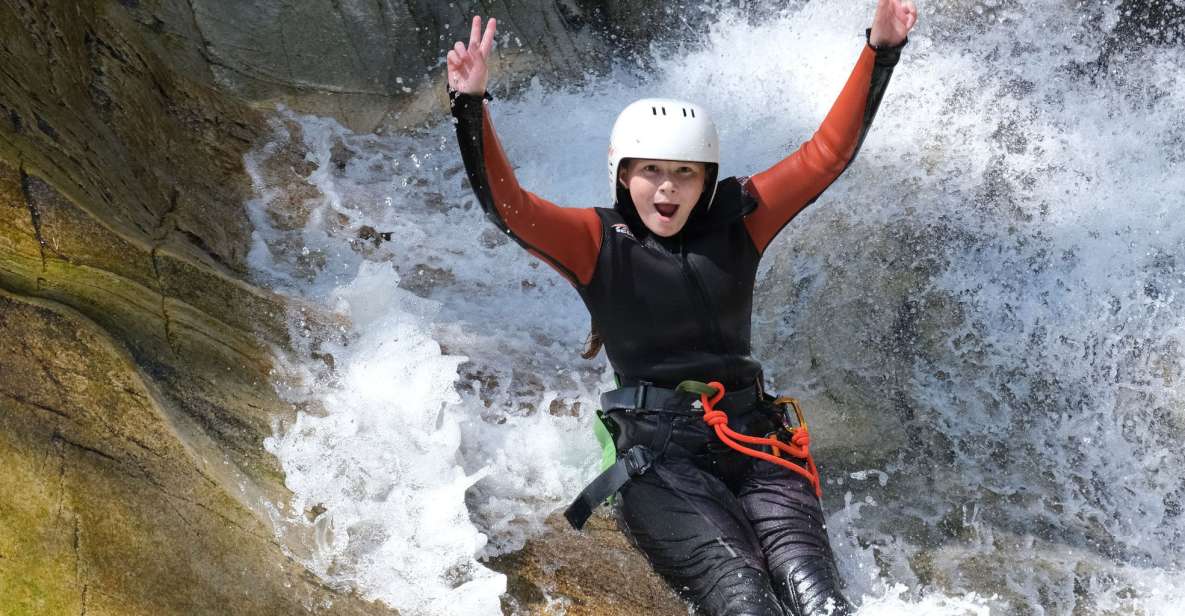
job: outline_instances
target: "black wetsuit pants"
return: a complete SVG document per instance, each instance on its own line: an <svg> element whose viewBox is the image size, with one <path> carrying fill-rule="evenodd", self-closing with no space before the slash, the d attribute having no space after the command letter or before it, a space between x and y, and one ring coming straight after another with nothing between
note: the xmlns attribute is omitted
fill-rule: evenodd
<svg viewBox="0 0 1185 616"><path fill-rule="evenodd" d="M618 451L640 444L657 454L651 468L622 487L617 505L618 517L625 532L670 586L703 613L712 616L786 616L843 615L854 611L840 592L840 583L819 502L809 482L789 469L728 449L699 416L617 410L608 414L615 428ZM761 437L780 427L780 410L764 401L739 411L728 409L732 429Z"/></svg>

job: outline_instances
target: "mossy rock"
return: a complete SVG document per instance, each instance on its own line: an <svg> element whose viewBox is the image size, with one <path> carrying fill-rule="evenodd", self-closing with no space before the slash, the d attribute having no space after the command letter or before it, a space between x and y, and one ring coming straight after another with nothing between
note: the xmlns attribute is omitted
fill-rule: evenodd
<svg viewBox="0 0 1185 616"><path fill-rule="evenodd" d="M285 614L298 613L383 614L391 611L325 587L277 543L270 529L226 487L213 463L203 459L211 447L173 419L152 384L144 379L130 355L97 326L73 309L0 291L0 397L0 490L6 496L0 503L0 601L11 614L81 613L92 614Z"/></svg>

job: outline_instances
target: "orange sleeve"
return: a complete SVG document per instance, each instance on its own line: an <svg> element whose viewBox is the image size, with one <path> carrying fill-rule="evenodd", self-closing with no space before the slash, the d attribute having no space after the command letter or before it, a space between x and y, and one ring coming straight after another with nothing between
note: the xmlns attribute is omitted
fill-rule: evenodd
<svg viewBox="0 0 1185 616"><path fill-rule="evenodd" d="M586 285L591 280L602 241L601 222L592 208L569 208L561 207L521 188L506 157L487 112L483 114L484 156L495 211L509 230L529 251L551 264L577 284Z"/></svg>
<svg viewBox="0 0 1185 616"><path fill-rule="evenodd" d="M749 234L759 252L763 251L784 226L838 178L855 157L879 104L902 46L878 51L866 44L847 82L822 124L812 137L790 156L749 179L746 189L758 201L758 207L744 220Z"/></svg>
<svg viewBox="0 0 1185 616"><path fill-rule="evenodd" d="M559 206L523 189L519 184L497 136L482 97L453 92L452 96L452 112L457 121L456 126L459 145L472 188L487 216L499 227L530 252L546 262L575 284L582 286L588 284L593 276L602 240L601 221L592 208L567 208Z"/></svg>

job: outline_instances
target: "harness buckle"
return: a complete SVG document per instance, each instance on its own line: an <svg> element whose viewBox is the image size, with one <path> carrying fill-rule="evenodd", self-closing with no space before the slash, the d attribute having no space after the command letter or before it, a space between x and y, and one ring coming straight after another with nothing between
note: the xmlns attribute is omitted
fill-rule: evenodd
<svg viewBox="0 0 1185 616"><path fill-rule="evenodd" d="M634 446L629 449L623 454L622 460L630 477L642 475L647 472L652 465L653 459L648 449L642 446Z"/></svg>
<svg viewBox="0 0 1185 616"><path fill-rule="evenodd" d="M782 422L784 427L791 432L799 428L806 428L807 426L804 413L798 400L795 398L787 396L783 396L774 400L773 404L782 408ZM796 426L790 424L789 411L793 411L797 424Z"/></svg>
<svg viewBox="0 0 1185 616"><path fill-rule="evenodd" d="M653 384L647 381L640 381L635 389L634 410L642 410L647 408L645 404L648 390Z"/></svg>

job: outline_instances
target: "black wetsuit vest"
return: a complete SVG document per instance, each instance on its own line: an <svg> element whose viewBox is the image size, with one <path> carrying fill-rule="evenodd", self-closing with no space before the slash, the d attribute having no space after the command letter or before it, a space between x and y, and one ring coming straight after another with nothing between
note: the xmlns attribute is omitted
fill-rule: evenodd
<svg viewBox="0 0 1185 616"><path fill-rule="evenodd" d="M603 337L608 358L624 385L644 380L661 387L673 387L683 380L722 381L730 390L754 384L762 368L751 356L750 321L754 283L760 256L741 220L757 206L755 200L745 192L736 177L719 182L714 202L704 215L692 216L681 232L667 239L651 233L640 222L627 195L619 195L620 209L596 209L605 232L592 281L578 290L591 314L593 328Z"/></svg>

